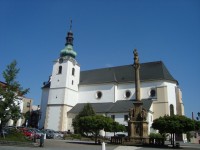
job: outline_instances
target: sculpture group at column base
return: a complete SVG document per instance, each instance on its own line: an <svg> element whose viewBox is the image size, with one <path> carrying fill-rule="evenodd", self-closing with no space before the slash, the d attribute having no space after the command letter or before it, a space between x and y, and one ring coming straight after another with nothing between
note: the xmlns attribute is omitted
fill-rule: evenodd
<svg viewBox="0 0 200 150"><path fill-rule="evenodd" d="M129 123L129 137L127 141L123 143L125 144L123 145L138 145L147 144L149 143L148 130L148 122L146 121L131 121L131 120L127 123Z"/></svg>

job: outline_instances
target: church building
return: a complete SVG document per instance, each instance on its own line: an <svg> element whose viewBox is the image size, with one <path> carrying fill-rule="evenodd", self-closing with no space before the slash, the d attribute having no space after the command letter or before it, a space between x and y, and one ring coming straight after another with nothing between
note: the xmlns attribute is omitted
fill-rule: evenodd
<svg viewBox="0 0 200 150"><path fill-rule="evenodd" d="M121 124L128 126L129 114L129 110L132 108L135 101L135 77L133 64L131 64L120 66L81 71L80 66L76 59L77 52L73 48L73 33L70 26L70 30L67 35L65 47L60 51L60 55L54 62L51 76L48 81L43 83L41 102L41 108L42 114L39 126L40 128L51 129L58 131L69 131L73 132L72 120L82 109L86 103L90 103L97 114L101 114L112 118ZM184 108L181 91L177 80L172 76L162 61L158 61L154 62L140 63L140 96L143 103L143 108L147 111L148 133L153 132L151 125L153 120L161 116L177 114L184 115Z"/></svg>

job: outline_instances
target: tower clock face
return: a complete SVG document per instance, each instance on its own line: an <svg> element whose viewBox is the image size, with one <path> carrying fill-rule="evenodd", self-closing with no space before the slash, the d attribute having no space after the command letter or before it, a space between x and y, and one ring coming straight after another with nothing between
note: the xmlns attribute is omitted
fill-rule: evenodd
<svg viewBox="0 0 200 150"><path fill-rule="evenodd" d="M62 63L63 62L63 58L60 58L59 61L59 63Z"/></svg>

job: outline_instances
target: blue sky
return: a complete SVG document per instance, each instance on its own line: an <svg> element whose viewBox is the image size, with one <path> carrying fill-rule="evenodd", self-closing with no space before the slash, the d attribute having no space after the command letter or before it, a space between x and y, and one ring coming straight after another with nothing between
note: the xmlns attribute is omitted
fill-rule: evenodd
<svg viewBox="0 0 200 150"><path fill-rule="evenodd" d="M185 108L185 112L188 117L191 117L192 110L196 116L196 114L200 109L199 89L200 81L200 1L198 0L83 0L4 0L0 0L0 72L2 73L6 66L16 59L21 72L18 75L18 80L24 88L30 88L30 93L25 96L33 99L35 104L40 104L42 83L47 80L52 71L53 60L59 57L60 50L64 48L66 34L69 28L70 19L74 20L72 30L74 34L74 50L78 53L77 60L81 66L81 70L85 70L113 66L127 65L133 63L133 57L132 50L137 47L141 63L162 60L165 64L174 78L178 80L183 93L183 100ZM0 81L4 81L2 75L0 75Z"/></svg>

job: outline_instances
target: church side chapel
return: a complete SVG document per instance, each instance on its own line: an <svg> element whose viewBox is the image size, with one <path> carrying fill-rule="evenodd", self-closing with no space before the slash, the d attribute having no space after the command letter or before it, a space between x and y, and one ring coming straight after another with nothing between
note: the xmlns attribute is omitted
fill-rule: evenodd
<svg viewBox="0 0 200 150"><path fill-rule="evenodd" d="M83 108L86 103L90 103L97 114L101 114L112 118L116 121L128 127L128 124L134 115L132 109L137 100L137 94L135 86L136 85L135 78L136 74L135 73L134 65L131 64L120 66L104 68L98 68L90 70L82 71L76 59L77 52L73 49L73 41L74 39L71 24L70 29L67 34L65 47L60 52L60 56L54 61L53 66L52 73L48 81L43 83L41 101L41 107L42 115L39 124L39 128L51 129L58 131L74 131L72 124L72 120ZM151 62L140 63L139 73L140 77L140 101L142 104L142 108L145 112L143 117L146 123L147 135L154 131L151 127L153 120L161 116L177 114L184 115L184 108L181 91L177 80L172 76L167 68L162 61L157 61ZM133 53L137 53L136 49Z"/></svg>

